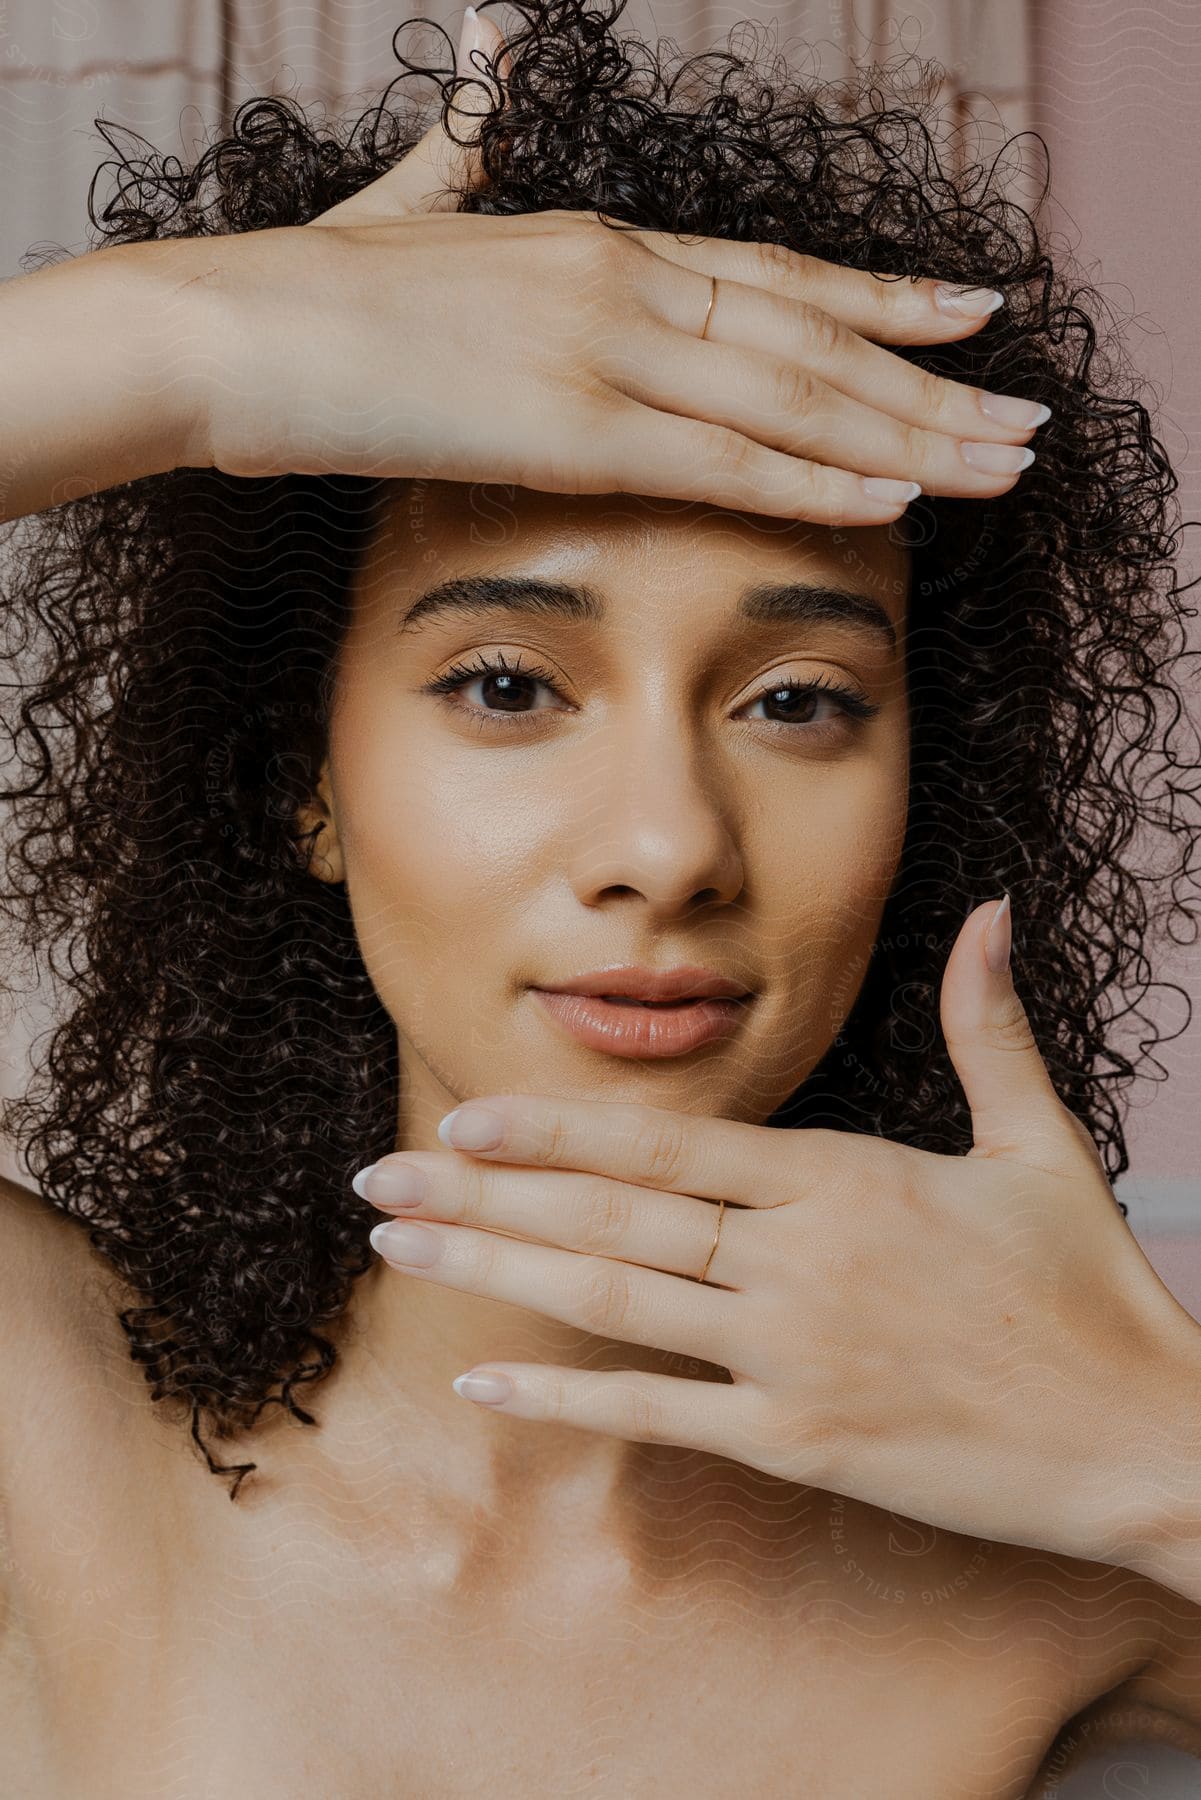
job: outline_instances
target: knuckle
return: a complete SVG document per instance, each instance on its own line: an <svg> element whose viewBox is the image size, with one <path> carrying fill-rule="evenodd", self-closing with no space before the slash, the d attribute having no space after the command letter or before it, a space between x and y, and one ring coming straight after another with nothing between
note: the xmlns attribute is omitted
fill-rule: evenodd
<svg viewBox="0 0 1201 1800"><path fill-rule="evenodd" d="M1027 1055L1036 1045L1025 1010L1014 1000L1003 1008L993 1022L992 1031L993 1041L998 1048Z"/></svg>
<svg viewBox="0 0 1201 1800"><path fill-rule="evenodd" d="M931 426L938 429L947 424L953 403L959 400L959 393L950 387L946 381L928 371L920 370L918 374L918 404L924 416Z"/></svg>
<svg viewBox="0 0 1201 1800"><path fill-rule="evenodd" d="M831 492L827 485L830 478L823 466L804 458L796 458L793 472L793 479L795 499L794 503L805 509L806 514L812 510L815 514L823 511L831 499Z"/></svg>
<svg viewBox="0 0 1201 1800"><path fill-rule="evenodd" d="M626 231L613 228L598 220L589 230L587 235L593 252L595 266L598 272L606 273L627 268L640 258L641 247Z"/></svg>
<svg viewBox="0 0 1201 1800"><path fill-rule="evenodd" d="M798 363L784 362L777 366L774 379L774 403L780 412L792 415L804 415L813 411L818 398L818 387L812 376Z"/></svg>
<svg viewBox="0 0 1201 1800"><path fill-rule="evenodd" d="M665 1436L665 1425L661 1403L642 1385L635 1385L628 1398L629 1419L634 1439L646 1441L663 1441Z"/></svg>
<svg viewBox="0 0 1201 1800"><path fill-rule="evenodd" d="M591 1267L584 1272L580 1303L580 1323L584 1329L599 1335L621 1337L623 1327L631 1316L632 1307L630 1279L625 1269L618 1265Z"/></svg>
<svg viewBox="0 0 1201 1800"><path fill-rule="evenodd" d="M920 428L898 420L895 428L898 455L904 469L925 471L929 462L929 443L925 432Z"/></svg>
<svg viewBox="0 0 1201 1800"><path fill-rule="evenodd" d="M613 1181L603 1181L585 1194L580 1233L581 1249L595 1253L609 1250L621 1244L628 1235L633 1215L633 1195L628 1189Z"/></svg>
<svg viewBox="0 0 1201 1800"><path fill-rule="evenodd" d="M816 1403L807 1408L802 1428L805 1440L808 1444L823 1451L837 1445L841 1438L844 1429L840 1412L828 1404Z"/></svg>
<svg viewBox="0 0 1201 1800"><path fill-rule="evenodd" d="M502 1240L497 1239L493 1234L481 1231L472 1244L471 1257L473 1277L479 1279L482 1285L488 1285L498 1274L498 1254ZM450 1241L455 1242L455 1236ZM467 1241L460 1238L460 1242Z"/></svg>
<svg viewBox="0 0 1201 1800"><path fill-rule="evenodd" d="M486 1224L486 1188L491 1171L489 1167L470 1165L462 1185L458 1222L463 1225L481 1228Z"/></svg>
<svg viewBox="0 0 1201 1800"><path fill-rule="evenodd" d="M540 1400L540 1412L547 1423L554 1423L569 1419L571 1415L571 1407L566 1387L560 1380L545 1381Z"/></svg>
<svg viewBox="0 0 1201 1800"><path fill-rule="evenodd" d="M912 284L894 279L886 280L868 272L864 284L864 294L878 322L882 325L896 325L899 313L903 315L906 302L912 294Z"/></svg>
<svg viewBox="0 0 1201 1800"><path fill-rule="evenodd" d="M682 1126L674 1116L645 1113L636 1121L633 1150L636 1168L641 1170L653 1181L672 1188L682 1169L684 1157L684 1138Z"/></svg>
<svg viewBox="0 0 1201 1800"><path fill-rule="evenodd" d="M557 1115L552 1115L541 1153L543 1160L554 1166L562 1166L567 1160L571 1151L570 1136L565 1120Z"/></svg>
<svg viewBox="0 0 1201 1800"><path fill-rule="evenodd" d="M800 308L800 336L805 353L824 363L833 362L844 347L846 339L845 329L833 315L818 306L804 305Z"/></svg>
<svg viewBox="0 0 1201 1800"><path fill-rule="evenodd" d="M769 290L778 290L783 283L794 284L797 276L804 274L804 266L813 259L791 250L785 245L771 241L760 241L753 248L752 278Z"/></svg>
<svg viewBox="0 0 1201 1800"><path fill-rule="evenodd" d="M845 1458L845 1429L841 1413L834 1407L818 1401L799 1402L787 1408L768 1404L761 1409L756 1438L757 1446L771 1462L778 1455L782 1467L794 1470L799 1452L805 1463L805 1480L812 1485L839 1491L836 1478Z"/></svg>
<svg viewBox="0 0 1201 1800"><path fill-rule="evenodd" d="M600 224L583 221L554 235L551 239L557 261L565 265L568 281L581 284L581 291L594 293L607 282L614 267L617 252L612 240L616 235Z"/></svg>
<svg viewBox="0 0 1201 1800"><path fill-rule="evenodd" d="M753 441L728 428L717 426L703 426L698 437L698 446L701 456L717 478L729 476L752 476L760 458L760 447Z"/></svg>

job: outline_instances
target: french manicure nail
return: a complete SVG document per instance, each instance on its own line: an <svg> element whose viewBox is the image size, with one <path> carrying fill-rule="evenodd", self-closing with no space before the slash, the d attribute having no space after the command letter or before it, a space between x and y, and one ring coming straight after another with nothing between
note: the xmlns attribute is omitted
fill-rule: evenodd
<svg viewBox="0 0 1201 1800"><path fill-rule="evenodd" d="M463 1106L454 1110L440 1121L437 1130L438 1139L449 1147L470 1150L488 1150L497 1148L502 1144L504 1133L504 1122L499 1116L485 1108Z"/></svg>
<svg viewBox="0 0 1201 1800"><path fill-rule="evenodd" d="M1003 974L1009 966L1011 951L1011 911L1009 894L1007 892L993 914L986 931L984 948L987 965L991 972L998 975Z"/></svg>
<svg viewBox="0 0 1201 1800"><path fill-rule="evenodd" d="M456 53L456 73L461 76L466 75L471 76L475 74L470 62L470 56L477 43L477 14L474 6L468 5L465 9L459 42Z"/></svg>
<svg viewBox="0 0 1201 1800"><path fill-rule="evenodd" d="M491 1372L468 1372L454 1379L451 1384L456 1393L471 1400L488 1404L502 1403L512 1397L512 1384L507 1377Z"/></svg>
<svg viewBox="0 0 1201 1800"><path fill-rule="evenodd" d="M1001 292L985 287L965 287L947 283L936 284L934 292L936 304L943 312L953 316L979 316L993 312L1004 303L1004 296Z"/></svg>
<svg viewBox="0 0 1201 1800"><path fill-rule="evenodd" d="M424 1172L410 1164L383 1165L378 1163L361 1172L364 1183L363 1189L356 1186L356 1192L373 1204L379 1205L405 1207L418 1205L425 1199L428 1189L428 1181Z"/></svg>
<svg viewBox="0 0 1201 1800"><path fill-rule="evenodd" d="M1032 449L1000 444L976 442L960 443L960 453L963 461L974 470L992 475L1005 475L1018 473L1030 466L1035 460L1035 453Z"/></svg>
<svg viewBox="0 0 1201 1800"><path fill-rule="evenodd" d="M908 502L919 495L922 491L919 483L881 478L862 478L861 485L866 498L884 505L891 506Z"/></svg>
<svg viewBox="0 0 1201 1800"><path fill-rule="evenodd" d="M438 1235L417 1224L386 1221L375 1226L369 1235L369 1240L376 1251L387 1260L403 1263L415 1267L429 1267L437 1260L441 1249L441 1241Z"/></svg>
<svg viewBox="0 0 1201 1800"><path fill-rule="evenodd" d="M987 418L1008 428L1023 430L1042 426L1051 416L1051 409L1044 404L1038 404L1012 396L982 392L979 398L980 409Z"/></svg>

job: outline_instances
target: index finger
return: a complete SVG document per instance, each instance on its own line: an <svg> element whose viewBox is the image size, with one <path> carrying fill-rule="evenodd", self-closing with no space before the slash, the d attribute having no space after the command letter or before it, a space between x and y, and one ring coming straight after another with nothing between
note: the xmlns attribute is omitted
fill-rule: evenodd
<svg viewBox="0 0 1201 1800"><path fill-rule="evenodd" d="M817 1130L797 1134L725 1119L692 1115L636 1103L582 1101L519 1095L472 1098L441 1120L437 1135L445 1146L498 1161L590 1172L645 1187L756 1207L772 1207L797 1197L802 1172L829 1133Z"/></svg>
<svg viewBox="0 0 1201 1800"><path fill-rule="evenodd" d="M771 242L744 242L712 237L688 244L662 231L631 231L633 235L657 255L703 274L733 280L823 309L865 338L882 343L919 344L957 341L976 331L1004 302L1004 295L996 289L963 286L934 277L882 276L836 264Z"/></svg>

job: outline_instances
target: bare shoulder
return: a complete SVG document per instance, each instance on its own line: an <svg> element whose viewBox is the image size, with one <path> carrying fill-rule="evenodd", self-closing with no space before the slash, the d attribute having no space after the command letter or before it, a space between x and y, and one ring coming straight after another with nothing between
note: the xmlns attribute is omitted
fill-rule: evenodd
<svg viewBox="0 0 1201 1800"><path fill-rule="evenodd" d="M44 1365L47 1355L57 1358L96 1343L98 1333L98 1311L105 1264L90 1244L85 1227L63 1215L40 1195L0 1174L0 1316L3 1320L3 1380L20 1380L24 1366ZM0 1407L1 1432L7 1407Z"/></svg>
<svg viewBox="0 0 1201 1800"><path fill-rule="evenodd" d="M69 1438L80 1393L95 1385L99 1372L118 1368L123 1337L116 1317L118 1285L115 1273L90 1243L85 1227L63 1215L40 1195L0 1175L0 1496L10 1497L27 1445L36 1438L42 1468L61 1438Z"/></svg>
<svg viewBox="0 0 1201 1800"><path fill-rule="evenodd" d="M122 1443L130 1435L114 1429L106 1369L115 1365L121 1333L110 1291L111 1270L89 1242L86 1229L63 1215L37 1193L0 1174L0 1715L6 1722L0 1745L0 1787L6 1795L58 1791L42 1762L45 1744L40 1723L42 1688L35 1642L46 1615L63 1611L63 1522L77 1551L81 1498L85 1517L102 1509L105 1443ZM84 1585L92 1576L77 1554L65 1560Z"/></svg>

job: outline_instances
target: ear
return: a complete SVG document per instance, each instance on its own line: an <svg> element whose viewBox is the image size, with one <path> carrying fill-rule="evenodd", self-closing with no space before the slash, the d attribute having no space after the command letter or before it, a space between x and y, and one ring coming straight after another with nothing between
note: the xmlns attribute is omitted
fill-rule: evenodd
<svg viewBox="0 0 1201 1800"><path fill-rule="evenodd" d="M317 786L309 801L298 809L296 816L299 831L306 833L320 827L319 834L314 841L308 872L317 879L332 885L345 881L345 867L337 825L336 815L328 762L323 763Z"/></svg>

